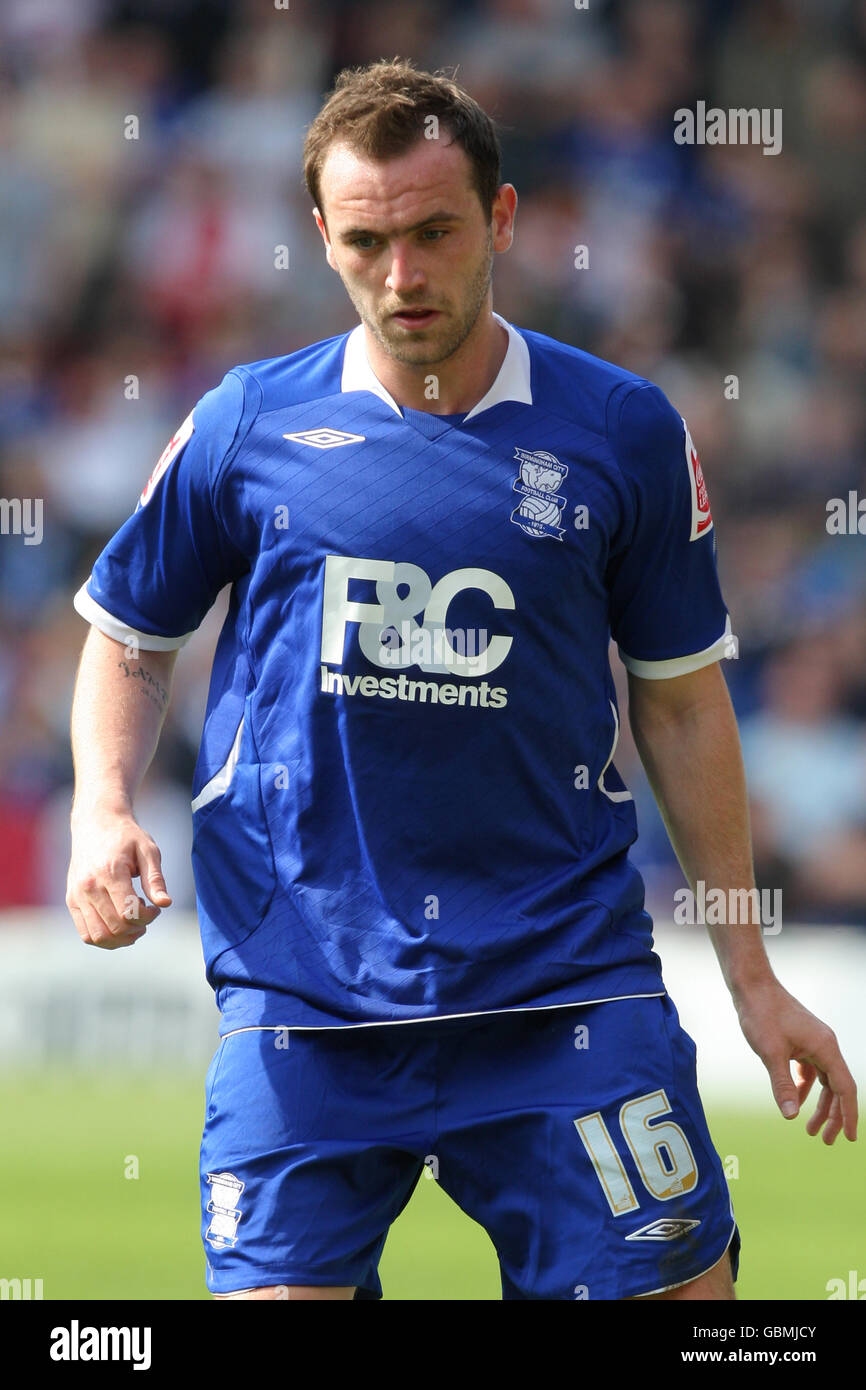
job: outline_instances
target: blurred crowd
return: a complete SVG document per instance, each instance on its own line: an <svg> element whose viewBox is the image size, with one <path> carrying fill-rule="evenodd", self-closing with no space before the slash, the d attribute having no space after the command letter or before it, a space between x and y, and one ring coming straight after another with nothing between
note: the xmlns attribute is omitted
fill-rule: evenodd
<svg viewBox="0 0 866 1390"><path fill-rule="evenodd" d="M740 722L750 788L758 884L783 889L786 920L866 924L866 536L827 533L828 499L866 496L863 371L866 354L866 3L862 0L593 0L582 10L568 0L374 0L364 4L314 0L4 0L0 20L0 498L44 498L43 543L0 535L0 906L63 904L71 783L68 716L77 657L87 629L70 604L106 539L127 517L165 442L199 396L236 363L285 353L352 327L356 319L338 279L326 266L300 173L303 133L341 67L397 54L450 69L501 124L505 176L519 191L516 244L495 265L495 308L513 323L568 341L656 380L688 421L709 483L722 582L740 652L724 665ZM178 906L191 906L189 790L221 602L181 655L166 729L137 810L162 847L168 885ZM759 146L686 146L673 141L675 110L707 106L782 109L783 152L765 156ZM616 763L636 797L641 835L634 853L658 910L669 916L681 876L626 729ZM588 266L575 268L575 247L588 247Z"/></svg>

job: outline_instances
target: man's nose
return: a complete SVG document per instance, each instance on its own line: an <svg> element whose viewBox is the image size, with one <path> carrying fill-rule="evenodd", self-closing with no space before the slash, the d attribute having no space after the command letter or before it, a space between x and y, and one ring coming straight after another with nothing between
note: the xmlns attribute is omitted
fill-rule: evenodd
<svg viewBox="0 0 866 1390"><path fill-rule="evenodd" d="M417 261L411 248L407 246L398 246L392 250L390 267L385 286L393 293L403 295L420 288L426 283L424 273Z"/></svg>

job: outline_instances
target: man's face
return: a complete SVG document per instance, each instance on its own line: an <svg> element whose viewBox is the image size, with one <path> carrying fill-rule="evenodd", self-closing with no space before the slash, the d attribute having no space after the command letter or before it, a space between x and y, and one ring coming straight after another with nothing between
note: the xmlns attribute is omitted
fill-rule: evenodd
<svg viewBox="0 0 866 1390"><path fill-rule="evenodd" d="M360 318L382 349L396 361L417 366L435 365L450 357L469 336L489 296L494 252L511 245L514 193L507 184L497 193L490 225L472 182L472 167L465 151L444 132L441 139L419 141L405 153L385 161L373 161L336 142L328 151L320 177L321 208L314 213L325 242L328 262L339 274Z"/></svg>

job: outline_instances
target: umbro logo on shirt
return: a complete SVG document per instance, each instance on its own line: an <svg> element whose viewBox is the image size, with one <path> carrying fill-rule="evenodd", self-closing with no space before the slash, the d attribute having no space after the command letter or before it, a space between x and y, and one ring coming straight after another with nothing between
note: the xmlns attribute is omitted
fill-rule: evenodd
<svg viewBox="0 0 866 1390"><path fill-rule="evenodd" d="M324 450L366 440L364 436L353 433L338 431L325 427L295 433L283 434L284 439Z"/></svg>
<svg viewBox="0 0 866 1390"><path fill-rule="evenodd" d="M660 1219L624 1237L628 1240L642 1240L665 1241L677 1239L685 1235L690 1231L701 1224L699 1220L679 1219Z"/></svg>

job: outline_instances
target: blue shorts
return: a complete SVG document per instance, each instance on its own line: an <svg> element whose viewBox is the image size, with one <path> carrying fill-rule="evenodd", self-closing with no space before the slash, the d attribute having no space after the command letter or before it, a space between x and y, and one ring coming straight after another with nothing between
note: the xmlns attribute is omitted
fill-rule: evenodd
<svg viewBox="0 0 866 1390"><path fill-rule="evenodd" d="M356 1286L358 1298L382 1298L378 1264L389 1227L406 1205L426 1165L447 1193L488 1232L498 1254L504 1299L611 1300L655 1292L689 1281L713 1267L729 1248L735 1278L740 1244L722 1164L713 1147L696 1087L695 1050L668 995L417 1023L320 1030L245 1029L223 1037L208 1071L201 1159L203 1226L208 1288L216 1294L269 1285Z"/></svg>

